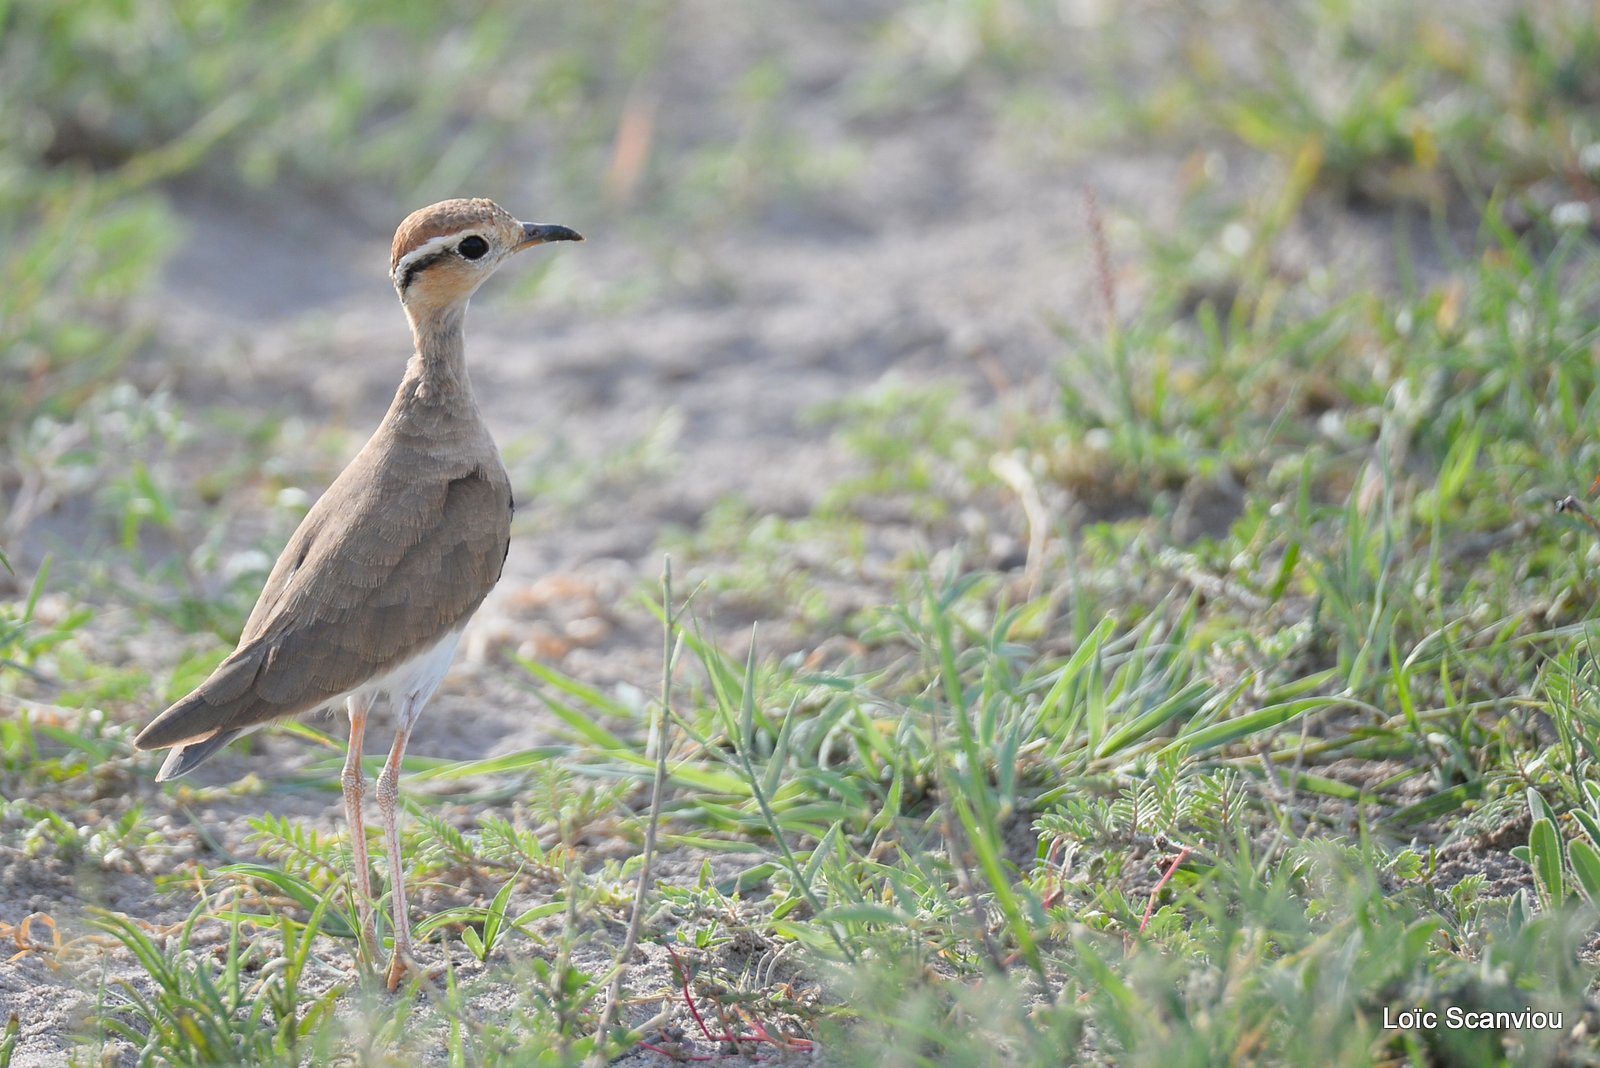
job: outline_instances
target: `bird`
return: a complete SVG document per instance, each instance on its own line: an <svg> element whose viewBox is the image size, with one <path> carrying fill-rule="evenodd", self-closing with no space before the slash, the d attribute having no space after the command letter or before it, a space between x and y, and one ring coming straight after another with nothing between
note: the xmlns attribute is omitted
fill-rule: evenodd
<svg viewBox="0 0 1600 1068"><path fill-rule="evenodd" d="M340 782L351 836L362 959L376 958L377 942L363 803L365 783L361 759L369 712L378 696L387 695L396 720L395 738L375 785L392 887L393 948L385 983L392 992L416 966L413 958L399 838L399 774L412 728L449 668L463 629L500 577L507 557L514 504L509 476L472 393L465 356L463 326L469 299L503 262L521 251L551 242L584 240L565 225L523 223L490 199L449 199L415 211L400 224L391 247L390 275L413 334L414 349L390 408L366 444L305 515L272 569L234 650L196 689L151 720L133 741L138 750L170 750L155 779L163 782L187 774L240 735L277 721L344 704L351 730Z"/></svg>

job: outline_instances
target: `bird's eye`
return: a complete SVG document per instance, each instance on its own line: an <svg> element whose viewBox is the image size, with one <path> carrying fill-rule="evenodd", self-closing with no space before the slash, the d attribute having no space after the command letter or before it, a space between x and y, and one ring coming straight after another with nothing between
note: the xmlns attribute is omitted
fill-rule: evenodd
<svg viewBox="0 0 1600 1068"><path fill-rule="evenodd" d="M484 256L489 250L489 243L481 237L476 235L471 235L461 241L457 249L463 257L469 260L477 260Z"/></svg>

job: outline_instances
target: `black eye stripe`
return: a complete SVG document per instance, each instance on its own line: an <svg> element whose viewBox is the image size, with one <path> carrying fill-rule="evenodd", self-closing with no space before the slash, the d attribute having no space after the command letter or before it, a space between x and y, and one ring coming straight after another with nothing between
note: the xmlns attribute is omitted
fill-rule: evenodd
<svg viewBox="0 0 1600 1068"><path fill-rule="evenodd" d="M398 288L403 293L414 280L419 273L443 259L449 253L441 251L418 259L408 265L401 277Z"/></svg>

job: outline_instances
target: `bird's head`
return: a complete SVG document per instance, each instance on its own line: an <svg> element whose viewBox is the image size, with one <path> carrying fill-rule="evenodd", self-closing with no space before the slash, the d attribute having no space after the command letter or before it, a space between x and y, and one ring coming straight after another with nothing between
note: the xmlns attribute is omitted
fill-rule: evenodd
<svg viewBox="0 0 1600 1068"><path fill-rule="evenodd" d="M391 277L401 301L413 318L439 313L464 303L504 260L525 249L551 241L582 241L581 234L559 225L523 223L489 199L449 199L415 211L402 222L395 235L392 248Z"/></svg>

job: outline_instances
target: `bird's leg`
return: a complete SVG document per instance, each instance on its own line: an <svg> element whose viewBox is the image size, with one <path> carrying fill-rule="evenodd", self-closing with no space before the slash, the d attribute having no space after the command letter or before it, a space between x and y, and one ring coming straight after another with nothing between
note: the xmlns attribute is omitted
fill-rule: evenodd
<svg viewBox="0 0 1600 1068"><path fill-rule="evenodd" d="M374 695L357 693L347 698L347 709L351 726L346 758L341 777L348 825L350 829L356 890L356 903L361 925L358 956L363 960L373 960L379 948L376 934L368 846L363 812L364 778L361 764L366 723Z"/></svg>
<svg viewBox="0 0 1600 1068"><path fill-rule="evenodd" d="M387 977L388 990L394 991L407 972L416 968L411 956L410 928L403 875L403 862L399 831L399 797L398 780L404 752L411 729L413 716L401 714L390 754L377 782L377 798L384 825L383 829L391 876L391 899L394 919L393 930L394 939L393 954Z"/></svg>

